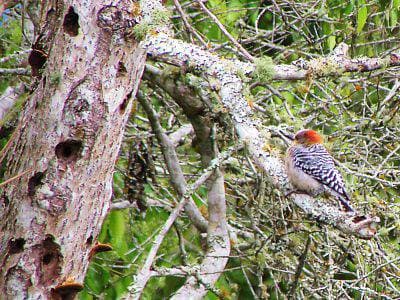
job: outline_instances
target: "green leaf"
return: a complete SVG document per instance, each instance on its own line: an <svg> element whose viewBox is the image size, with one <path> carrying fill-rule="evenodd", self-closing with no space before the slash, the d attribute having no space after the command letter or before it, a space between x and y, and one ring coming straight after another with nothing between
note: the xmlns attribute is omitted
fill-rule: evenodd
<svg viewBox="0 0 400 300"><path fill-rule="evenodd" d="M246 11L244 8L244 4L239 0L231 0L228 5L229 13L227 13L226 20L228 26L231 27L230 30L232 34L232 31L233 27L237 21L238 20L246 15Z"/></svg>
<svg viewBox="0 0 400 300"><path fill-rule="evenodd" d="M101 294L108 283L110 278L110 274L107 269L103 267L98 265L94 266L95 265L90 265L87 272L85 280L85 288L87 288L97 294Z"/></svg>
<svg viewBox="0 0 400 300"><path fill-rule="evenodd" d="M322 24L322 30L323 34L328 35L332 32L332 29L330 24L325 22L323 23Z"/></svg>
<svg viewBox="0 0 400 300"><path fill-rule="evenodd" d="M327 44L330 50L332 51L334 48L336 44L336 37L332 35L330 36L329 36L327 40Z"/></svg>
<svg viewBox="0 0 400 300"><path fill-rule="evenodd" d="M348 15L352 13L354 9L354 1L350 1L344 9L343 13L346 15Z"/></svg>
<svg viewBox="0 0 400 300"><path fill-rule="evenodd" d="M368 10L366 5L363 5L363 6L359 8L357 16L357 33L360 33L363 29L367 20L368 14Z"/></svg>
<svg viewBox="0 0 400 300"><path fill-rule="evenodd" d="M122 255L128 250L126 235L126 223L124 211L120 211L111 211L108 218L109 220L108 231L109 229L110 240L114 250L119 254Z"/></svg>
<svg viewBox="0 0 400 300"><path fill-rule="evenodd" d="M398 11L395 9L391 9L390 12L390 26L393 27L397 25L398 17Z"/></svg>
<svg viewBox="0 0 400 300"><path fill-rule="evenodd" d="M226 9L226 4L224 0L208 0L207 3L210 8L215 8Z"/></svg>

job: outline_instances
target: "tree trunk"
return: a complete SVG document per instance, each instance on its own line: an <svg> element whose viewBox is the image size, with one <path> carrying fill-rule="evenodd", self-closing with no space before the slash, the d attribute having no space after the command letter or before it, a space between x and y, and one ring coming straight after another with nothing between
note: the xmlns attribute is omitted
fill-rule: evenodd
<svg viewBox="0 0 400 300"><path fill-rule="evenodd" d="M89 253L95 242L104 218L109 208L112 191L112 176L124 129L144 66L145 56L135 42L125 36L120 28L126 25L123 13L129 11L128 4L120 0L118 7L106 6L100 1L86 1L80 0L69 3L60 1L41 2L42 22L41 34L34 44L30 59L33 74L39 75L41 66L45 67L20 119L20 124L10 142L5 179L16 177L5 186L0 199L0 294L9 299L47 299L51 298L72 299L83 281L89 261ZM126 5L121 16L118 12L122 5Z"/></svg>

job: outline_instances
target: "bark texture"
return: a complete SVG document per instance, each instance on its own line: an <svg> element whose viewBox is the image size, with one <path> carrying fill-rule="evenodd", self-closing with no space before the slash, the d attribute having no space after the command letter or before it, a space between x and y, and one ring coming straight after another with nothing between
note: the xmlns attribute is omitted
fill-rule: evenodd
<svg viewBox="0 0 400 300"><path fill-rule="evenodd" d="M90 1L42 2L41 34L35 43L29 60L34 75L40 73L43 66L42 75L37 79L38 84L25 108L8 154L6 171L4 179L20 176L5 186L0 199L0 294L10 299L41 299L73 297L75 287L62 291L56 288L66 282L82 283L88 266L90 250L95 242L101 225L110 205L114 164L120 147L124 127L131 109L132 98L136 93L144 65L145 55L137 46L136 42L124 36L123 27L127 24L123 14L115 13L122 9L129 12L129 1L118 1L118 7L110 6L102 1Z"/></svg>

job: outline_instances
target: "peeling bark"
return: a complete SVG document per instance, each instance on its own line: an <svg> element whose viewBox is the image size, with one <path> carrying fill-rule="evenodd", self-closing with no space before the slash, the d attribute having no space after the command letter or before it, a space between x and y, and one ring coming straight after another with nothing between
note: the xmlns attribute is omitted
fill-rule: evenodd
<svg viewBox="0 0 400 300"><path fill-rule="evenodd" d="M60 289L54 289L67 281L71 283L67 296L72 296L84 279L89 260L89 252L98 234L104 218L109 208L112 190L112 176L124 129L144 66L145 56L134 41L124 39L122 31L117 32L105 27L98 26L99 14L106 4L101 1L76 1L72 4L63 3L42 3L43 19L42 34L33 46L47 53L43 73L30 55L30 61L39 77L37 87L28 102L21 117L20 125L8 153L5 180L26 171L24 175L7 184L0 197L0 294L13 299L38 299L61 298ZM129 6L129 1L120 1L119 5ZM71 16L72 9L76 16Z"/></svg>

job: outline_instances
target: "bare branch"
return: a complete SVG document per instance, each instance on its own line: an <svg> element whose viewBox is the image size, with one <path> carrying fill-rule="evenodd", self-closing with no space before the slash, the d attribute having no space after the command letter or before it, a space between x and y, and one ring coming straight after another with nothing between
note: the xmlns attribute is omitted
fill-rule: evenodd
<svg viewBox="0 0 400 300"><path fill-rule="evenodd" d="M204 4L202 0L196 0L200 7L214 22L224 34L234 45L240 52L240 53L250 61L253 63L254 59L250 53L245 49L243 47L240 43L238 43L226 29L216 16L210 11L207 8Z"/></svg>
<svg viewBox="0 0 400 300"><path fill-rule="evenodd" d="M0 68L0 75L19 75L30 76L31 73L29 69L23 68Z"/></svg>
<svg viewBox="0 0 400 300"><path fill-rule="evenodd" d="M139 91L137 95L139 101L143 107L147 114L153 129L161 146L164 157L170 176L171 182L178 195L182 197L186 192L187 183L182 170L179 164L179 161L175 151L175 146L164 132L159 122L157 114L141 93ZM193 223L201 232L205 232L207 227L207 222L197 208L193 200L190 198L185 207L186 212Z"/></svg>
<svg viewBox="0 0 400 300"><path fill-rule="evenodd" d="M0 97L0 120L4 118L5 116L10 110L18 99L25 91L25 84L21 84L16 87L8 87Z"/></svg>
<svg viewBox="0 0 400 300"><path fill-rule="evenodd" d="M175 208L172 212L164 225L157 236L142 268L137 275L133 283L129 288L129 292L127 297L124 299L139 299L148 281L153 274L150 269L153 263L159 248L165 236L173 224L187 202L191 199L191 195L202 185L204 184L209 177L213 174L215 169L219 167L220 163L224 160L229 156L231 152L227 151L218 156L204 172L195 182L187 188L185 194L181 198L179 202Z"/></svg>
<svg viewBox="0 0 400 300"><path fill-rule="evenodd" d="M2 15L5 10L12 7L16 5L19 1L13 0L5 0L0 3L0 15Z"/></svg>
<svg viewBox="0 0 400 300"><path fill-rule="evenodd" d="M138 206L136 202L131 202L127 200L123 200L121 201L113 202L110 207L110 210L120 210L130 208L138 209ZM172 211L173 206L155 199L152 199L146 198L146 205L150 207L160 207L167 211Z"/></svg>
<svg viewBox="0 0 400 300"><path fill-rule="evenodd" d="M5 63L13 59L15 59L20 62L21 61L25 59L27 59L28 55L32 50L30 49L25 50L17 51L7 56L0 58L0 64ZM17 64L18 66L18 63Z"/></svg>
<svg viewBox="0 0 400 300"><path fill-rule="evenodd" d="M222 273L226 265L230 251L230 243L226 218L226 204L224 182L224 178L222 173L218 167L210 180L208 196L208 211L207 252L200 266L196 268L205 275L201 276L190 276L182 287L177 291L172 299L185 299L190 298L199 299L205 296L209 289L215 292L214 285ZM209 149L205 147L200 147L200 152L204 166L210 164L212 158L216 156L218 152L218 148L216 144L215 135L215 125L214 129L206 128L202 129L208 134L197 135L200 144L208 145ZM203 127L214 126L206 122L204 122ZM198 126L194 120L192 126Z"/></svg>
<svg viewBox="0 0 400 300"><path fill-rule="evenodd" d="M174 0L174 4L182 18L182 20L184 24L188 31L192 34L200 41L204 48L205 47L208 46L207 45L203 38L201 36L190 24L188 20L188 16L186 14L183 10L179 2L179 0Z"/></svg>
<svg viewBox="0 0 400 300"><path fill-rule="evenodd" d="M295 278L291 288L289 292L288 297L289 299L293 297L295 293L299 279L303 269L307 256L307 255L311 241L311 236L309 235L307 239L307 241L304 250L299 259L299 263L295 274Z"/></svg>
<svg viewBox="0 0 400 300"><path fill-rule="evenodd" d="M170 134L169 137L172 143L175 147L187 136L193 134L193 126L190 124L184 124L176 131Z"/></svg>
<svg viewBox="0 0 400 300"><path fill-rule="evenodd" d="M188 278L186 283L181 287L171 299L201 299L206 294L208 289L212 287L222 273L228 260L228 258L230 251L230 244L226 219L226 206L224 186L224 179L222 173L217 169L215 172L216 176L213 180L208 196L209 220L207 240L208 249L204 259L199 267L200 273L202 273L200 284L198 276L192 276Z"/></svg>

